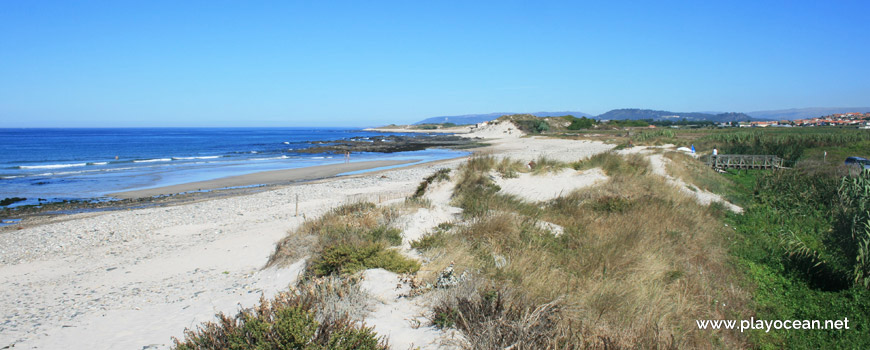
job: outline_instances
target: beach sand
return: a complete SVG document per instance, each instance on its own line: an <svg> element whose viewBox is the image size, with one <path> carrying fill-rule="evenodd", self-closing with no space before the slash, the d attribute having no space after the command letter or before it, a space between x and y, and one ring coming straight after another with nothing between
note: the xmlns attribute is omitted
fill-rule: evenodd
<svg viewBox="0 0 870 350"><path fill-rule="evenodd" d="M111 193L107 196L123 199L149 197L161 195L166 195L197 191L213 190L225 188L259 185L280 184L302 181L320 179L335 176L343 173L419 162L419 160L379 160L325 165L293 169L266 171L243 175L227 177L212 180L202 181L138 190Z"/></svg>
<svg viewBox="0 0 870 350"><path fill-rule="evenodd" d="M272 187L260 192L146 208L66 215L63 220L0 230L0 347L52 349L165 349L171 346L171 337L182 337L184 328L194 328L219 312L233 313L241 307L252 307L262 294L269 296L293 284L304 265L304 260L285 268L263 268L278 241L308 218L315 218L342 204L364 200L377 203L401 200L413 193L422 179L441 168L456 168L466 157L368 173ZM480 130L467 136L499 136L485 152L527 161L542 156L563 160L575 161L613 148L602 143L541 138L520 138L499 126ZM421 234L426 228L414 223L429 217L435 222L455 213L448 205L451 188L445 187L439 198L430 198L435 205L430 212L419 212L407 220L409 234ZM394 348L408 349L406 342L415 340L413 333L389 326L408 322L375 313L370 320L377 330L395 338ZM351 170L334 168L312 177L322 177ZM439 334L432 327L419 327L431 335ZM169 192L165 190L134 195L145 196ZM193 184L185 190L207 187ZM399 306L385 305L386 312ZM415 344L426 350L433 345ZM214 186L234 186L223 182ZM281 176L279 181L293 181Z"/></svg>

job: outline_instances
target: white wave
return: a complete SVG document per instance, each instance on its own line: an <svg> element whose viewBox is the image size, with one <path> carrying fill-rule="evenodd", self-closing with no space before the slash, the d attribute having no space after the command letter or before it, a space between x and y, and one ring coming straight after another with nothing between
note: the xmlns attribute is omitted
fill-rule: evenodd
<svg viewBox="0 0 870 350"><path fill-rule="evenodd" d="M185 160L204 159L215 159L221 157L219 156L200 156L196 157L172 157L172 160Z"/></svg>
<svg viewBox="0 0 870 350"><path fill-rule="evenodd" d="M18 166L19 169L54 169L59 168L76 167L85 166L88 164L86 163L73 163L69 164L52 164L48 165L26 166Z"/></svg>
<svg viewBox="0 0 870 350"><path fill-rule="evenodd" d="M0 176L0 179L11 179L20 178L24 176Z"/></svg>
<svg viewBox="0 0 870 350"><path fill-rule="evenodd" d="M87 164L91 165L106 165L109 163L107 162L92 162Z"/></svg>
<svg viewBox="0 0 870 350"><path fill-rule="evenodd" d="M88 171L74 171L58 172L51 174L56 176L65 175L78 174L91 172L98 171L100 170L92 170Z"/></svg>
<svg viewBox="0 0 870 350"><path fill-rule="evenodd" d="M313 157L310 159L324 159L324 157Z"/></svg>
<svg viewBox="0 0 870 350"><path fill-rule="evenodd" d="M291 144L288 142L283 142L283 144L287 145Z"/></svg>
<svg viewBox="0 0 870 350"><path fill-rule="evenodd" d="M255 151L250 151L251 154L256 154L259 152Z"/></svg>
<svg viewBox="0 0 870 350"><path fill-rule="evenodd" d="M285 155L283 155L279 157L265 158L253 158L249 160L253 160L258 161L267 160L273 160L282 159L286 159L290 158Z"/></svg>
<svg viewBox="0 0 870 350"><path fill-rule="evenodd" d="M173 160L170 158L160 158L158 159L152 159L140 160L136 160L132 161L135 163L139 163L158 162L165 162Z"/></svg>
<svg viewBox="0 0 870 350"><path fill-rule="evenodd" d="M121 168L115 168L105 169L101 171L107 171L105 172L112 171L121 171L125 170L138 169L135 167L125 167Z"/></svg>

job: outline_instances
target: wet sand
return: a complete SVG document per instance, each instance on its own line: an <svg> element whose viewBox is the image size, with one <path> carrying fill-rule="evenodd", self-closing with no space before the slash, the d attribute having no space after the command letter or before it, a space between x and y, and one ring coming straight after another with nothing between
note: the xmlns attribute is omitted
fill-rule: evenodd
<svg viewBox="0 0 870 350"><path fill-rule="evenodd" d="M284 184L294 182L320 179L334 176L339 174L356 171L418 162L420 160L382 160L380 161L368 161L326 165L293 169L268 171L196 182L146 189L112 193L108 196L123 199L127 199L149 197L182 193L196 191L214 190L223 188L262 185Z"/></svg>

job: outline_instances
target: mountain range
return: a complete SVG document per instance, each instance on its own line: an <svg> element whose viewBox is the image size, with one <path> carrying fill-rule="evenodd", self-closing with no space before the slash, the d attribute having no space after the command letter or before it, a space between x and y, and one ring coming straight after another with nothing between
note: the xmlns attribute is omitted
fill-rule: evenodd
<svg viewBox="0 0 870 350"><path fill-rule="evenodd" d="M568 115L572 115L576 117L587 117L602 120L622 120L626 119L635 120L641 119L666 120L712 121L717 122L784 120L789 120L818 117L839 113L858 112L870 112L870 107L814 107L812 108L802 108L748 112L744 113L734 112L678 112L644 109L615 109L596 116L586 113L577 111L543 112L528 113L540 117L546 117ZM493 120L503 115L518 114L509 112L502 113L473 114L450 116L441 116L428 118L413 124L438 124L442 123L467 124L473 124Z"/></svg>

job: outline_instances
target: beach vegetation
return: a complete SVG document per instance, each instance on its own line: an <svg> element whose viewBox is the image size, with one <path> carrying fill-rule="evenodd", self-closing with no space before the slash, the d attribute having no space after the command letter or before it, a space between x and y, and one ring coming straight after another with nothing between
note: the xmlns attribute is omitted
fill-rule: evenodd
<svg viewBox="0 0 870 350"><path fill-rule="evenodd" d="M448 223L442 223L432 231L428 232L418 239L410 242L411 247L420 251L426 251L437 248L443 247L447 245L447 240L450 239L450 234L449 230L451 229L452 225Z"/></svg>
<svg viewBox="0 0 870 350"><path fill-rule="evenodd" d="M448 168L443 168L438 170L434 173L426 178L420 183L411 198L421 198L425 193L428 187L433 183L444 181L449 181L450 177L449 175L451 170Z"/></svg>
<svg viewBox="0 0 870 350"><path fill-rule="evenodd" d="M489 175L496 162L486 157L474 157L457 169L454 204L462 208L467 223L453 227L444 245L423 251L430 261L428 270L452 263L456 271L473 272L486 282L466 293L449 299L433 312L433 323L460 330L476 348L507 347L499 339L523 339L537 345L531 348L644 347L680 348L691 347L745 346L746 340L738 334L693 330L694 319L738 318L749 314L746 291L730 283L737 272L730 267L726 243L729 232L722 223L722 213L693 201L650 171L649 164L642 156L607 153L570 164L579 169L602 167L611 178L607 183L575 191L553 200L541 203L526 203L518 198L500 193ZM538 225L541 220L561 226L565 232L557 236ZM541 339L523 338L541 335Z"/></svg>
<svg viewBox="0 0 870 350"><path fill-rule="evenodd" d="M647 174L650 169L650 164L644 157L636 154L632 154L623 156L613 152L603 152L573 163L570 166L576 170L586 170L594 168L600 168L609 176L639 176Z"/></svg>
<svg viewBox="0 0 870 350"><path fill-rule="evenodd" d="M721 195L729 201L740 206L745 203L740 196L740 190L734 182L727 177L723 176L708 166L689 155L681 152L664 152L662 156L668 160L665 166L668 174L689 184L688 188L695 191L699 189Z"/></svg>
<svg viewBox="0 0 870 350"><path fill-rule="evenodd" d="M870 291L867 283L866 264L868 233L867 225L868 173L857 176L835 176L830 173L806 172L800 169L771 172L730 173L726 176L733 178L740 176L754 179L754 186L749 189L749 204L742 215L729 215L727 221L735 227L736 236L730 248L745 276L746 283L753 286L753 305L758 319L849 319L851 329L838 331L776 332L750 331L751 340L760 348L870 348L870 339L863 335L870 326ZM737 183L749 181L738 179Z"/></svg>
<svg viewBox="0 0 870 350"><path fill-rule="evenodd" d="M548 173L561 171L561 170L569 167L570 165L567 163L548 158L544 156L540 156L531 163L530 164L531 169L532 173L538 175Z"/></svg>
<svg viewBox="0 0 870 350"><path fill-rule="evenodd" d="M570 123L567 127L568 130L574 130L589 129L594 127L598 122L594 119L584 117L578 118L573 116L570 115L562 117Z"/></svg>
<svg viewBox="0 0 870 350"><path fill-rule="evenodd" d="M359 313L344 313L329 305L348 305L334 302L343 298L358 302L363 295L354 280L327 279L309 281L290 291L280 293L272 299L261 298L259 304L252 308L240 310L237 314L232 316L221 313L217 315L217 320L201 324L195 329L185 329L183 341L174 337L172 349L181 350L252 349L298 349L307 350L344 349L383 350L388 349L388 343L371 329L361 324L358 320Z"/></svg>
<svg viewBox="0 0 870 350"><path fill-rule="evenodd" d="M361 269L381 267L398 272L414 271L416 265L388 247L402 244L401 231L392 226L396 218L418 208L418 204L407 201L400 204L385 206L379 206L369 202L350 203L334 208L328 213L318 218L304 222L299 229L295 230L279 242L267 265L284 265L293 263L307 256L311 262L307 271L310 275L319 276L335 273L353 273Z"/></svg>
<svg viewBox="0 0 870 350"><path fill-rule="evenodd" d="M409 273L416 272L420 267L418 262L403 256L396 250L388 249L381 243L364 243L359 245L339 244L327 246L320 255L313 259L309 265L309 270L312 275L320 277L335 274L353 274L366 269L381 268L398 273Z"/></svg>

